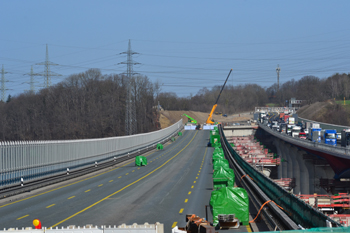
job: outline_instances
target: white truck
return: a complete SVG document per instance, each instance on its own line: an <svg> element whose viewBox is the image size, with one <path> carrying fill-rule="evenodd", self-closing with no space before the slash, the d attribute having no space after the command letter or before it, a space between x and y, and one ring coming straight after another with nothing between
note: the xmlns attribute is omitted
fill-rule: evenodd
<svg viewBox="0 0 350 233"><path fill-rule="evenodd" d="M289 122L286 122L290 125L294 125L295 123L295 118L293 117L289 117L287 121Z"/></svg>
<svg viewBox="0 0 350 233"><path fill-rule="evenodd" d="M299 134L301 131L301 127L299 126L293 126L292 129L292 135L290 136L294 137L299 138Z"/></svg>

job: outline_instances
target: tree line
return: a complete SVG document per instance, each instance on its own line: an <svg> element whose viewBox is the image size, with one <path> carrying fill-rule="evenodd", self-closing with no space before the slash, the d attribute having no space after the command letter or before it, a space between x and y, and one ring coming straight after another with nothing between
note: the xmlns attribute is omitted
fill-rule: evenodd
<svg viewBox="0 0 350 233"><path fill-rule="evenodd" d="M137 126L137 133L143 133L153 131L158 129L156 112L153 107L155 95L158 87L154 84L145 76L138 76L134 77L129 80L126 76L114 74L106 75L102 75L99 69L91 69L86 72L72 75L62 82L54 86L40 90L38 93L27 92L15 97L9 98L7 103L0 102L0 140L6 141L13 140L57 140L70 139L99 138L125 135L125 118L127 90L127 85L131 84L132 100L135 106Z"/></svg>
<svg viewBox="0 0 350 233"><path fill-rule="evenodd" d="M217 109L216 111L228 113L228 114L254 110L255 106L266 106L267 103L273 103L277 106L285 106L286 101L294 97L299 100L303 100L305 104L311 104L320 101L339 99L350 99L350 74L340 74L336 73L330 77L321 79L315 76L306 76L297 81L293 79L282 84L278 90L276 83L269 87L263 87L256 84L249 84L233 86L234 85L226 85L221 95ZM209 112L212 108L220 92L221 86L216 86L210 89L204 87L195 95L191 97L179 97L174 93L160 93L158 98L162 106L168 110L192 110L196 111Z"/></svg>

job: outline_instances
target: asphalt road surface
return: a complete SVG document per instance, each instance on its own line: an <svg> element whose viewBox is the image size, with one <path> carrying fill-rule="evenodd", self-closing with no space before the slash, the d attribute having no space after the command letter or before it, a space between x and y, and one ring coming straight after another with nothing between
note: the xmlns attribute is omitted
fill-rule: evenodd
<svg viewBox="0 0 350 233"><path fill-rule="evenodd" d="M195 214L201 217L205 217L205 205L209 204L212 187L212 172L211 157L213 149L206 146L209 136L209 131L187 131L175 141L166 145L163 150L152 152L146 155L148 159L148 166L136 167L133 161L109 169L99 173L93 174L21 195L0 201L0 228L33 227L32 222L36 218L40 220L43 227L65 227L70 225L83 226L90 224L99 226L103 225L138 224L159 222L164 224L164 232L169 232L174 225L185 226L185 214ZM212 221L209 209L209 220Z"/></svg>

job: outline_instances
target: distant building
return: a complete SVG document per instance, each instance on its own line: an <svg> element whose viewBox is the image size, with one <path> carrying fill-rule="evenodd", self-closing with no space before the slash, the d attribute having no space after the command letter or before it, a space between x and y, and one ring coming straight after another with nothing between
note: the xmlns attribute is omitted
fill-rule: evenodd
<svg viewBox="0 0 350 233"><path fill-rule="evenodd" d="M289 107L294 107L296 110L300 108L302 104L303 100L296 100L296 98L291 98L289 101Z"/></svg>

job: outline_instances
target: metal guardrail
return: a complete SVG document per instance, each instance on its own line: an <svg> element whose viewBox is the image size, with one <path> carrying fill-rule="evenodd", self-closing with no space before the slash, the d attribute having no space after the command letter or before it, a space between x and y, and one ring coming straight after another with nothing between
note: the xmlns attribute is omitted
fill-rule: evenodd
<svg viewBox="0 0 350 233"><path fill-rule="evenodd" d="M320 124L320 127L323 129L335 129L340 132L341 131L344 129L349 129L350 127L350 126L346 126L340 125L331 124L327 123L314 121L309 119L303 118L298 116L298 121L301 122L301 121L308 122L312 122Z"/></svg>
<svg viewBox="0 0 350 233"><path fill-rule="evenodd" d="M50 176L64 172L68 169L71 171L89 166L93 163L98 163L117 157L138 151L154 145L170 138L172 134L182 128L182 119L170 127L164 129L148 133L127 136L96 139L73 140L51 141L32 141L0 142L0 187L10 185L16 183L20 183L22 178L26 181Z"/></svg>
<svg viewBox="0 0 350 233"><path fill-rule="evenodd" d="M332 155L335 156L343 158L350 159L350 148L340 147L338 147L317 142L312 142L308 140L296 138L287 135L271 129L263 124L259 123L259 127L260 127L272 135L279 138L291 143L313 150L316 150L324 152Z"/></svg>

